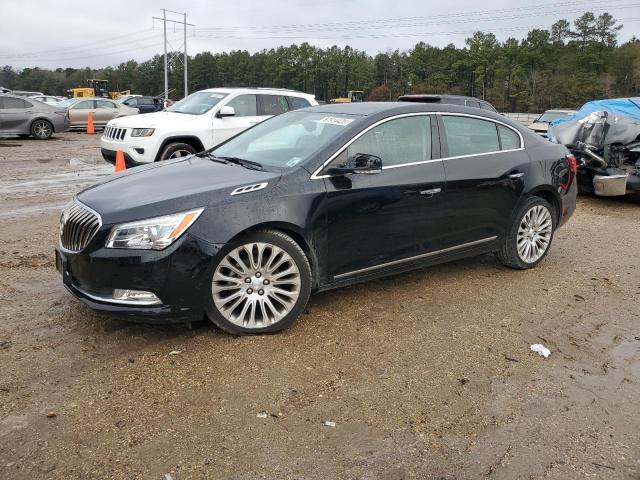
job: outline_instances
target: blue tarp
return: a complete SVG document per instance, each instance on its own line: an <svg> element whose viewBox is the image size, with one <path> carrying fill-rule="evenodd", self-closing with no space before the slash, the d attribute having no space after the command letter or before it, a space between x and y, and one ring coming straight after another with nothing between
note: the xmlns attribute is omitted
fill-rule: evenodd
<svg viewBox="0 0 640 480"><path fill-rule="evenodd" d="M631 117L640 121L640 97L633 97L631 98L625 98L601 100L592 101L585 103L577 113L573 115L557 119L550 123L550 127L570 120L578 120L585 117L591 113L597 111L608 111L614 113Z"/></svg>

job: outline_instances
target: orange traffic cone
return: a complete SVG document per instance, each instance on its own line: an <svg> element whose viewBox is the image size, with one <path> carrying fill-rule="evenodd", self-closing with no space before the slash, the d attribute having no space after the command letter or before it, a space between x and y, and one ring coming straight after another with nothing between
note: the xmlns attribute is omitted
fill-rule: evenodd
<svg viewBox="0 0 640 480"><path fill-rule="evenodd" d="M88 112L87 126L87 130L86 133L89 134L94 134L95 132L93 123L92 112Z"/></svg>
<svg viewBox="0 0 640 480"><path fill-rule="evenodd" d="M116 155L115 168L115 172L119 172L125 170L126 168L126 164L125 162L123 150L117 150Z"/></svg>

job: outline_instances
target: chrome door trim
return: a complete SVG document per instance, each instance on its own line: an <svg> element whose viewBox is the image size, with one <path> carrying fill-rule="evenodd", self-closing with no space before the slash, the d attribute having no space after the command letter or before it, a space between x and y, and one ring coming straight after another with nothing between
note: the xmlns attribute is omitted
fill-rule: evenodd
<svg viewBox="0 0 640 480"><path fill-rule="evenodd" d="M383 170L423 164L462 158L467 158L491 154L512 152L525 150L523 136L517 129L501 121L478 115L464 113L448 112L414 112L391 116L381 120L371 125L352 138L340 148L332 155L319 167L314 171L310 177L311 180L321 179L334 177L337 175L320 175L320 172L360 137L372 129L383 123L393 120L406 117L438 115L447 116L459 116L475 118L496 123L508 128L515 132L518 136L520 140L520 148L493 151L459 156L442 157L442 158L419 161L396 165L382 166Z"/></svg>
<svg viewBox="0 0 640 480"><path fill-rule="evenodd" d="M399 265L417 260L442 254L481 244L488 243L497 239L497 236L493 236L482 239L435 251L429 252L422 254L373 266L333 276L333 280L339 280L345 278L391 266Z"/></svg>

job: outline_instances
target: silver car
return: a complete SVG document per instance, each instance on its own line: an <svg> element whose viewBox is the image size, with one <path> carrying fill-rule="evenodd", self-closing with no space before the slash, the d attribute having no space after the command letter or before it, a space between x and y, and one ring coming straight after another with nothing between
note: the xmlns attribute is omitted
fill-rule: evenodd
<svg viewBox="0 0 640 480"><path fill-rule="evenodd" d="M55 133L67 131L70 124L68 111L63 108L48 105L44 103L13 95L1 94L0 99L0 135L12 135L31 136L37 139L48 139Z"/></svg>

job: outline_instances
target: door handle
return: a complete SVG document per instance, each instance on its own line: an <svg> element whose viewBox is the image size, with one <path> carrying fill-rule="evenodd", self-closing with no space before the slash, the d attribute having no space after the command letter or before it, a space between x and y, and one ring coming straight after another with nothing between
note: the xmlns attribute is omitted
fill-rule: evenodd
<svg viewBox="0 0 640 480"><path fill-rule="evenodd" d="M516 172L518 173L513 173L508 175L508 178L513 179L518 179L524 176L526 174L523 172Z"/></svg>
<svg viewBox="0 0 640 480"><path fill-rule="evenodd" d="M435 195L441 193L441 188L431 188L433 189L429 189L421 191L420 190L420 194L426 196L427 198L431 198Z"/></svg>

